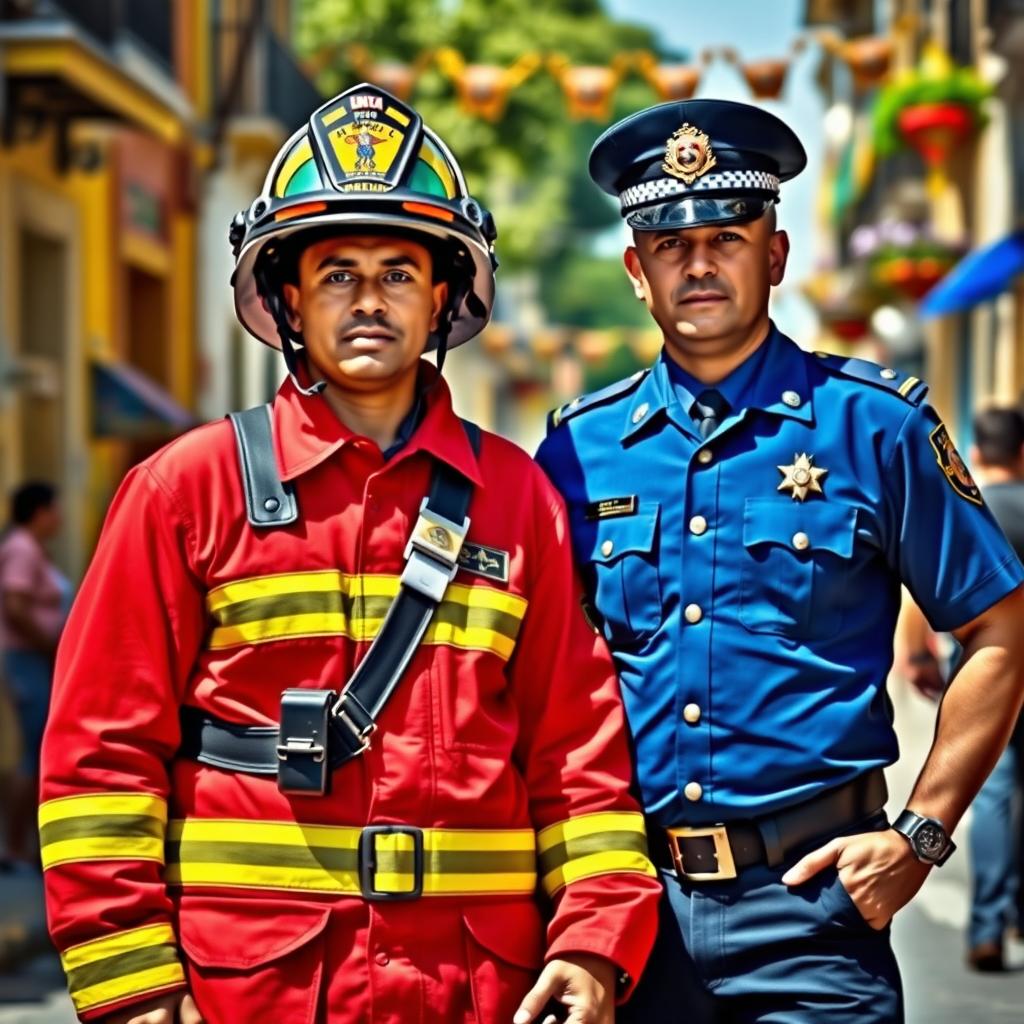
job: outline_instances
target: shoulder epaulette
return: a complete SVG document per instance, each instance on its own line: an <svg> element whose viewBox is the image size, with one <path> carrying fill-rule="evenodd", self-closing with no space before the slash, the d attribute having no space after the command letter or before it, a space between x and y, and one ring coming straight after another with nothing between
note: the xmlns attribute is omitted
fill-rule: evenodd
<svg viewBox="0 0 1024 1024"><path fill-rule="evenodd" d="M648 373L650 369L644 369L626 378L590 394L578 397L550 412L548 418L548 428L549 432L570 418L629 393L634 390Z"/></svg>
<svg viewBox="0 0 1024 1024"><path fill-rule="evenodd" d="M867 360L846 357L818 351L814 353L820 363L828 369L842 376L865 383L895 394L915 406L920 404L928 390L928 385L918 377L892 368L885 367Z"/></svg>

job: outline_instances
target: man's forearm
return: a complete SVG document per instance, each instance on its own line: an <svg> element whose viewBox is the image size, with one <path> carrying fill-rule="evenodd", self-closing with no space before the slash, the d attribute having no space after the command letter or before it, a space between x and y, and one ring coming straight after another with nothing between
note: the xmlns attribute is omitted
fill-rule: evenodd
<svg viewBox="0 0 1024 1024"><path fill-rule="evenodd" d="M1024 642L1024 598L1018 589L977 620L955 633L965 648L961 665L942 702L932 747L907 806L919 814L941 820L949 832L953 830L998 759L1011 734L1024 698Z"/></svg>

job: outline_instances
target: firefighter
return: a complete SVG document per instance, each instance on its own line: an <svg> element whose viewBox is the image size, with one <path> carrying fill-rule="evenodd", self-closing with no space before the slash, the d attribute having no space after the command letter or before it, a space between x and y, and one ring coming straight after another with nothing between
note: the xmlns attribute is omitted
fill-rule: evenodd
<svg viewBox="0 0 1024 1024"><path fill-rule="evenodd" d="M575 1022L608 1022L641 971L656 930L659 883L646 851L642 817L628 791L630 766L617 682L607 648L584 617L562 501L526 453L456 417L440 368L445 351L474 337L487 322L493 299L493 221L468 193L456 160L412 108L377 87L361 84L328 102L283 146L255 203L232 223L237 315L252 335L282 351L289 374L271 404L192 430L129 472L115 499L58 653L53 709L44 740L41 837L50 925L80 1018L139 1024L222 1024L274 1017L290 1023L550 1020L558 1002Z"/></svg>

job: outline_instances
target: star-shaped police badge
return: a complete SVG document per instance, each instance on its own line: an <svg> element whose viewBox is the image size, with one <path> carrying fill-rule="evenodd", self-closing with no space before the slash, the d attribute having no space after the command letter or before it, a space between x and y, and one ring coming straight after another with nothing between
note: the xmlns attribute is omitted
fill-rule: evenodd
<svg viewBox="0 0 1024 1024"><path fill-rule="evenodd" d="M829 470L813 466L814 455L803 454L794 454L794 464L787 466L778 466L779 471L783 474L784 480L778 485L778 490L790 492L793 500L804 501L810 493L823 494L820 480Z"/></svg>

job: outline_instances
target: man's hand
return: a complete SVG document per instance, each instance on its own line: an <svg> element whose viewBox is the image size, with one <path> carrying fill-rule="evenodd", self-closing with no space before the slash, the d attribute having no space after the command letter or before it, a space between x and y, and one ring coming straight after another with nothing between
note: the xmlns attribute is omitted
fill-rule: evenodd
<svg viewBox="0 0 1024 1024"><path fill-rule="evenodd" d="M836 865L840 881L865 920L873 928L882 930L897 912L912 899L925 880L930 867L915 857L906 838L891 829L837 838L803 858L783 875L782 882L791 887L800 885L829 866Z"/></svg>
<svg viewBox="0 0 1024 1024"><path fill-rule="evenodd" d="M178 992L136 1005L127 1009L102 1018L101 1024L205 1024L190 994Z"/></svg>
<svg viewBox="0 0 1024 1024"><path fill-rule="evenodd" d="M614 1017L614 998L617 970L612 962L602 957L584 954L567 954L562 958L552 960L546 964L535 985L524 998L513 1019L513 1024L527 1024L536 1020L550 999L554 999L568 1008L568 1016L564 1019L573 1024L612 1024ZM552 1024L557 1019L548 1013L538 1024Z"/></svg>
<svg viewBox="0 0 1024 1024"><path fill-rule="evenodd" d="M933 702L939 702L945 690L946 683L936 658L929 650L922 650L897 659L893 666L896 673L903 678L924 697Z"/></svg>

